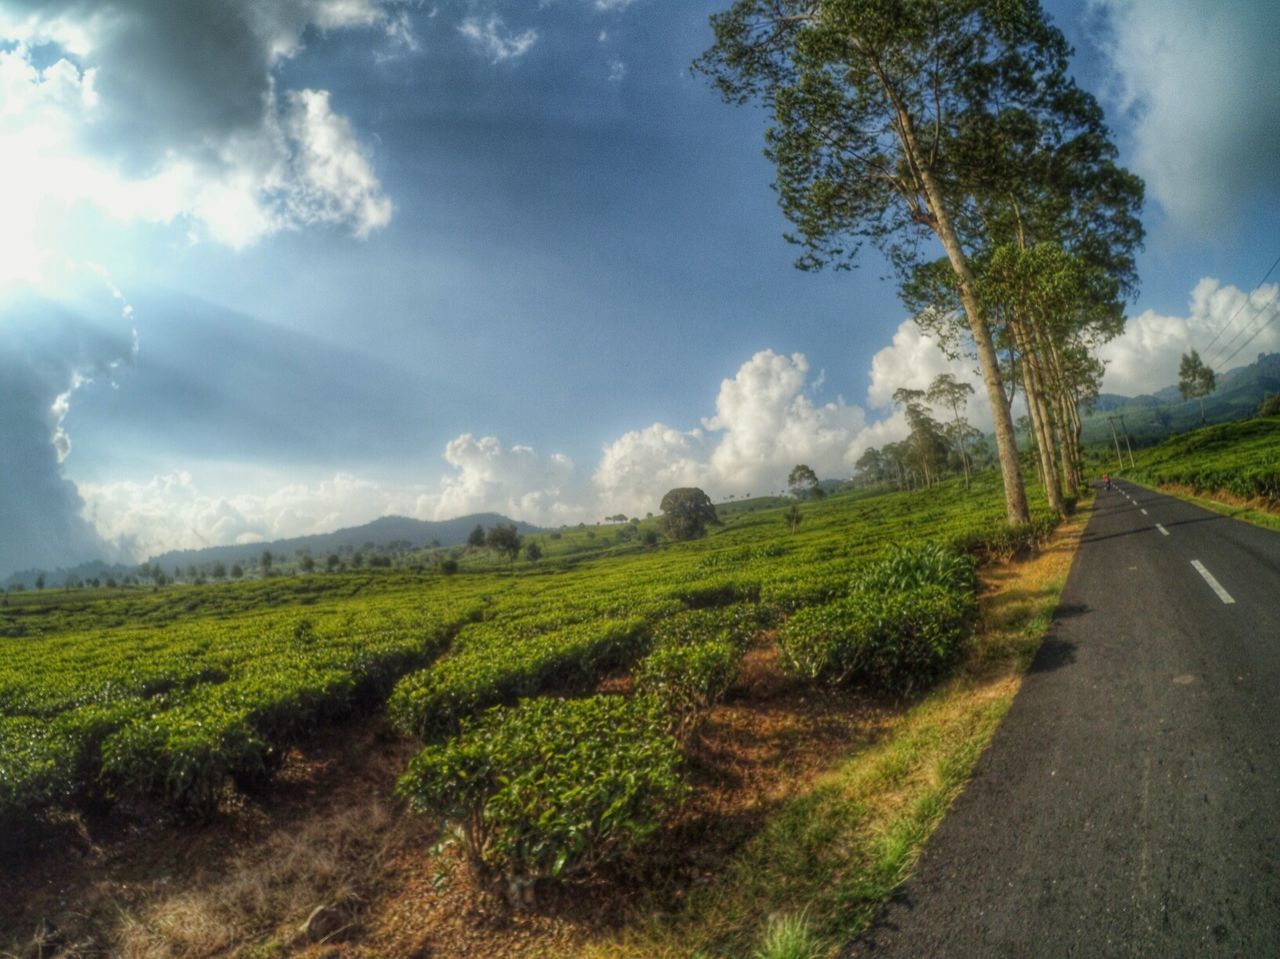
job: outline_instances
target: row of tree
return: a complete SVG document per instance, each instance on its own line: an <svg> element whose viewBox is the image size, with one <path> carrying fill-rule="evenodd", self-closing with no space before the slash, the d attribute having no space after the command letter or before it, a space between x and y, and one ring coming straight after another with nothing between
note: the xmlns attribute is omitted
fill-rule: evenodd
<svg viewBox="0 0 1280 959"><path fill-rule="evenodd" d="M730 102L763 101L774 121L766 136L766 153L775 164L781 207L796 229L788 238L801 246L800 268L852 267L865 240L880 248L899 276L903 299L949 354L976 358L991 409L1010 523L1029 520L1011 409L1015 391L1024 393L1050 505L1061 510L1063 492L1075 492L1082 481L1079 407L1098 391L1102 370L1096 348L1123 328L1123 304L1136 290L1135 254L1141 243L1142 181L1120 166L1099 106L1069 75L1069 46L1034 0L1006 3L993 0L739 0L712 20L716 41L698 62ZM918 397L902 397L917 440L928 432ZM941 259L924 253L930 238L942 248ZM931 458L915 449L921 471Z"/></svg>

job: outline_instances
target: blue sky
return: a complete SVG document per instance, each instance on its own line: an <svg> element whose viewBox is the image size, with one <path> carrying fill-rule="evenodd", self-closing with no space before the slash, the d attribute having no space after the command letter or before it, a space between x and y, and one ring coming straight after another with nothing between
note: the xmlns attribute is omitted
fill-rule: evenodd
<svg viewBox="0 0 1280 959"><path fill-rule="evenodd" d="M315 532L396 512L434 519L489 508L542 524L649 511L669 486L695 482L716 496L776 490L797 460L839 477L863 448L893 438L902 425L884 405L892 389L936 374L946 363L908 320L884 266L870 251L854 273L799 273L761 151L766 118L757 108L730 108L687 66L711 40L706 18L725 4L685 0L461 0L423 4L373 0L298 0L272 5L141 0L0 0L0 256L1 361L13 399L0 419L9 460L0 474L0 525L17 531L0 550L0 573L44 542L41 563L98 552L133 559L163 549ZM1077 50L1076 76L1104 102L1125 161L1149 183L1141 290L1125 337L1108 346L1108 389L1131 394L1172 382L1179 353L1225 326L1267 322L1276 284L1257 285L1275 256L1280 73L1268 44L1280 23L1272 3L1097 0L1047 6ZM1274 323L1234 363L1280 345Z"/></svg>

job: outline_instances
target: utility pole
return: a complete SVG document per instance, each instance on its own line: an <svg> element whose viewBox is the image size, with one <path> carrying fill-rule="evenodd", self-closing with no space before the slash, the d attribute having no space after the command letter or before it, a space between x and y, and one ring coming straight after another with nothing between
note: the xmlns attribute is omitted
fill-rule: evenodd
<svg viewBox="0 0 1280 959"><path fill-rule="evenodd" d="M1116 455L1117 455L1118 469L1123 470L1124 466L1123 459L1120 449L1113 416L1107 416L1107 420L1112 432Z"/></svg>
<svg viewBox="0 0 1280 959"><path fill-rule="evenodd" d="M1130 466L1135 467L1130 440L1124 418L1122 414L1118 414L1118 418L1120 423L1121 429L1125 438L1127 451L1129 456Z"/></svg>

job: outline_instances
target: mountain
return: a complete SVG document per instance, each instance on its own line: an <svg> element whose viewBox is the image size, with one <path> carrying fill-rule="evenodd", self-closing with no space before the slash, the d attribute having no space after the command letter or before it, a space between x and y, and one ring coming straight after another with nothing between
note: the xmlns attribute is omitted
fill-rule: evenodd
<svg viewBox="0 0 1280 959"><path fill-rule="evenodd" d="M151 558L148 563L159 566L167 573L192 566L203 568L220 561L227 566L237 563L255 567L264 550L282 559L291 559L302 550L321 561L330 554L396 543L407 550L431 545L450 546L463 544L477 524L487 529L499 524L514 525L522 535L540 532L540 528L524 522L516 522L498 513L479 513L444 521L423 521L400 516L386 516L360 526L341 529L334 532L272 541L172 551ZM137 571L137 567L95 561L72 567L53 570L30 569L12 574L0 584L0 588L19 586L28 589L34 588L39 577L50 587L97 578L104 581L110 576L118 580Z"/></svg>
<svg viewBox="0 0 1280 959"><path fill-rule="evenodd" d="M153 557L151 562L167 570L173 567L200 566L218 561L225 564L251 562L255 563L264 551L289 558L302 550L322 560L326 554L348 549L358 549L367 545L382 546L392 543L408 543L410 548L420 548L435 543L446 546L463 544L477 524L487 528L500 524L515 525L521 534L540 532L540 528L523 522L517 522L497 513L479 513L444 521L425 521L399 516L385 516L360 526L341 529L334 532L266 542L209 547L201 549L172 551Z"/></svg>
<svg viewBox="0 0 1280 959"><path fill-rule="evenodd" d="M1113 443L1109 417L1114 417L1116 429L1122 428L1118 418L1122 416L1133 445L1146 446L1163 439L1173 433L1183 432L1200 426L1200 406L1197 400L1183 401L1176 383L1154 393L1131 397L1103 393L1098 397L1091 412L1083 418L1083 439L1086 444ZM1205 420L1209 423L1237 420L1253 415L1267 393L1280 393L1280 353L1260 354L1253 363L1218 374L1216 391L1204 400Z"/></svg>

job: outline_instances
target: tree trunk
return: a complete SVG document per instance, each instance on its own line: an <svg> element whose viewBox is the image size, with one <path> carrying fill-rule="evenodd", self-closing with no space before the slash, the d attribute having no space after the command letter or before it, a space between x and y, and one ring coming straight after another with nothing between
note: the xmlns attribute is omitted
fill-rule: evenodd
<svg viewBox="0 0 1280 959"><path fill-rule="evenodd" d="M1021 368L1029 418L1036 443L1039 460L1039 471L1049 507L1060 515L1064 513L1052 441L1045 418L1046 412L1043 402L1042 386L1038 380L1033 349L1022 320L1010 313L1007 320L1014 339L1022 353Z"/></svg>
<svg viewBox="0 0 1280 959"><path fill-rule="evenodd" d="M878 64L872 64L895 109L898 120L898 133L908 162L920 181L932 218L928 224L940 240L959 283L959 294L977 350L981 371L992 411L996 442L1005 493L1007 518L1010 524L1029 523L1029 512L1018 457L1015 432L1009 407L1005 401L996 352L990 329L973 290L973 275L952 224L939 186L934 178L916 137L913 119Z"/></svg>

